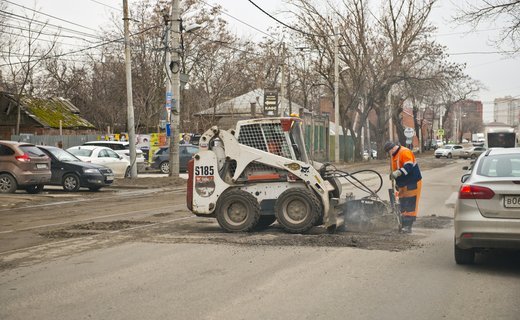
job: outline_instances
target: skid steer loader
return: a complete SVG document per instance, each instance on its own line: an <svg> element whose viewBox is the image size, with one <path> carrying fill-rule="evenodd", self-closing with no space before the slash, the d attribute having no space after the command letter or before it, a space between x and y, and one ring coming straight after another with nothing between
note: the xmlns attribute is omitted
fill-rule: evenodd
<svg viewBox="0 0 520 320"><path fill-rule="evenodd" d="M342 225L344 209L348 198L342 195L342 185L336 172L331 174L326 165L310 161L304 144L301 118L284 117L245 120L237 122L237 129L228 131L213 127L205 132L199 140L199 151L188 164L187 203L188 209L198 216L216 218L220 226L228 232L242 232L256 230L267 227L276 221L289 233L303 233L315 226L323 224L330 233Z"/></svg>

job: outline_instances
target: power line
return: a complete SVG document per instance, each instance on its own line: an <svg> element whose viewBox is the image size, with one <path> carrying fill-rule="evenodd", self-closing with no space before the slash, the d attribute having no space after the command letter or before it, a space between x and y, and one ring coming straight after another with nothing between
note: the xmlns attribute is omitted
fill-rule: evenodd
<svg viewBox="0 0 520 320"><path fill-rule="evenodd" d="M98 30L78 24L74 22L57 17L40 11L25 7L25 6L14 3L8 0L3 0L6 2L11 4L22 8L26 10L29 10L42 15L58 20L64 22L77 26L96 32L98 31Z"/></svg>
<svg viewBox="0 0 520 320"><path fill-rule="evenodd" d="M90 0L90 1L98 4L112 9L115 10L122 12L122 9L111 6L107 4L103 3L99 1L94 0Z"/></svg>
<svg viewBox="0 0 520 320"><path fill-rule="evenodd" d="M14 63L9 63L0 65L0 67L1 67L18 64L23 64L31 62L35 62L48 59L57 58L70 55L76 53L83 52L88 50L93 49L124 40L124 36L120 38L106 41L102 43L92 46L73 51L66 53L49 56L46 57L41 59L32 60ZM156 25L145 29L141 31L130 35L130 37L138 35L146 32L152 29L159 28L157 27L162 27L162 25Z"/></svg>
<svg viewBox="0 0 520 320"><path fill-rule="evenodd" d="M99 40L99 36L76 30L52 24L34 19L29 18L19 15L12 13L6 11L0 10L0 14L1 12L5 17L5 15L14 17L25 22L27 22L39 24L44 26L44 27L48 26L51 27L59 29L57 30L62 30L66 32L74 33L79 35L84 36L90 37Z"/></svg>
<svg viewBox="0 0 520 320"><path fill-rule="evenodd" d="M290 29L309 36L317 37L321 37L321 36L313 34L306 32L294 27L287 24L279 20L270 14L260 7L255 3L251 0L248 0L249 2L255 6L255 7L268 16L272 19L286 27Z"/></svg>
<svg viewBox="0 0 520 320"><path fill-rule="evenodd" d="M196 33L193 33L193 35L202 39L210 42L217 43L224 47L234 51L239 51L248 54L256 55L257 56L262 56L259 54L254 52L248 51L241 49L229 46L229 43L222 41L218 40L214 40L206 38Z"/></svg>
<svg viewBox="0 0 520 320"><path fill-rule="evenodd" d="M242 20L235 17L223 10L222 9L222 13L239 22L261 33L276 40L277 40L275 37L270 34L247 23ZM212 8L217 8L217 7L210 4L203 0L199 0L203 3L211 7Z"/></svg>
<svg viewBox="0 0 520 320"><path fill-rule="evenodd" d="M49 36L67 38L73 39L77 39L90 43L96 43L89 40L88 40L78 36L60 34L58 33L48 33L41 31L43 30L37 31L39 30L33 30L19 26L10 25L6 24L0 24L0 26L16 29L27 32L32 32L38 34ZM99 40L103 41L102 40L101 38L96 39Z"/></svg>
<svg viewBox="0 0 520 320"><path fill-rule="evenodd" d="M518 52L513 50L511 51L481 51L467 52L449 53L447 54L452 55L469 55L488 54L501 54L510 53L514 53Z"/></svg>

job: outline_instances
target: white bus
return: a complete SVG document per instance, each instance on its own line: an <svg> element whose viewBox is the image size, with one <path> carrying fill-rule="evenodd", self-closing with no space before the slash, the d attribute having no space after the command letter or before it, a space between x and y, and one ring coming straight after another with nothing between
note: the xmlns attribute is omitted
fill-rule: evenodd
<svg viewBox="0 0 520 320"><path fill-rule="evenodd" d="M495 125L485 127L485 138L484 147L487 149L496 147L509 148L518 146L518 138L514 128L506 125L500 125Z"/></svg>

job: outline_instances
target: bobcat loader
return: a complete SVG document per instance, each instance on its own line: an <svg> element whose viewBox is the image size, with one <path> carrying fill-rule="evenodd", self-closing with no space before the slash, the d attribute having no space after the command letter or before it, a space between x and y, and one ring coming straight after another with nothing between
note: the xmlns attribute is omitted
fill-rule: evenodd
<svg viewBox="0 0 520 320"><path fill-rule="evenodd" d="M238 122L236 130L227 131L214 127L206 131L199 140L199 151L188 164L187 203L188 209L198 216L216 218L220 226L228 232L243 232L262 229L277 221L289 233L303 233L315 226L323 224L330 233L341 225L344 205L348 199L342 197L342 186L337 175L328 173L325 165L309 161L304 142L301 119L292 117L243 120Z"/></svg>

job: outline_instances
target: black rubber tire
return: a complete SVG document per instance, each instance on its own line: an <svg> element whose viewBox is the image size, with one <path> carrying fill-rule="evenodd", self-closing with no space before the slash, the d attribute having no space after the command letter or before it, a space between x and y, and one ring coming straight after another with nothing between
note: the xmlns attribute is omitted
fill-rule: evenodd
<svg viewBox="0 0 520 320"><path fill-rule="evenodd" d="M447 158L452 158L452 154L450 152L447 156Z"/></svg>
<svg viewBox="0 0 520 320"><path fill-rule="evenodd" d="M469 265L474 264L475 260L475 250L473 249L463 249L459 248L455 243L454 248L454 254L456 263L460 265Z"/></svg>
<svg viewBox="0 0 520 320"><path fill-rule="evenodd" d="M78 176L72 173L68 173L63 177L62 184L63 189L68 192L75 192L79 190L80 186L80 180Z"/></svg>
<svg viewBox="0 0 520 320"><path fill-rule="evenodd" d="M11 175L6 173L2 174L0 174L0 193L14 193L17 189L17 182L15 178Z"/></svg>
<svg viewBox="0 0 520 320"><path fill-rule="evenodd" d="M435 158L440 158L442 156L437 156L436 154Z"/></svg>
<svg viewBox="0 0 520 320"><path fill-rule="evenodd" d="M254 229L257 230L262 230L268 227L276 221L276 216L274 215L261 215L258 222L255 227Z"/></svg>
<svg viewBox="0 0 520 320"><path fill-rule="evenodd" d="M472 154L470 158L472 159L476 159L477 157L477 155L476 154Z"/></svg>
<svg viewBox="0 0 520 320"><path fill-rule="evenodd" d="M97 187L89 187L89 190L93 192L96 192L100 190L102 188L99 186L95 186Z"/></svg>
<svg viewBox="0 0 520 320"><path fill-rule="evenodd" d="M25 187L26 192L30 194L37 194L43 191L44 187L44 185L43 184L40 184L36 185L32 185Z"/></svg>
<svg viewBox="0 0 520 320"><path fill-rule="evenodd" d="M131 167L127 167L125 171L124 179L125 178L130 178L131 176Z"/></svg>
<svg viewBox="0 0 520 320"><path fill-rule="evenodd" d="M316 225L321 213L321 203L317 196L311 191L301 188L292 188L283 192L278 198L275 205L275 211L278 222L287 232L294 233L304 233Z"/></svg>
<svg viewBox="0 0 520 320"><path fill-rule="evenodd" d="M163 161L159 166L161 172L165 174L169 174L169 161Z"/></svg>
<svg viewBox="0 0 520 320"><path fill-rule="evenodd" d="M260 213L260 206L256 198L249 193L241 190L233 189L225 192L219 197L215 212L218 223L226 232L249 232L255 228L261 216Z"/></svg>

